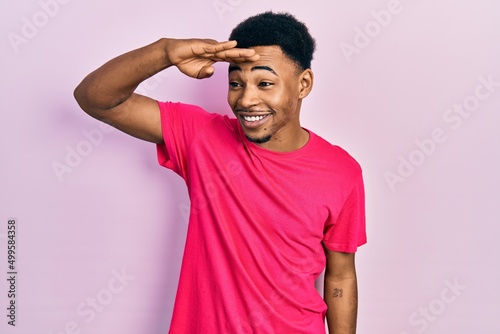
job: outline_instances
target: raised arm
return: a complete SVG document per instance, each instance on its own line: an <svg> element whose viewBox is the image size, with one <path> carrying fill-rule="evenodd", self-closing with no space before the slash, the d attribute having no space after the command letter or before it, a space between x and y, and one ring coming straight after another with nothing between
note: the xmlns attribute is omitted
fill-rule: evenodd
<svg viewBox="0 0 500 334"><path fill-rule="evenodd" d="M210 77L214 72L213 63L220 61L234 62L251 61L259 59L254 50L235 48L236 42L232 41L222 42L205 39L195 39L181 40L164 38L144 47L128 52L109 61L87 76L76 88L74 92L75 98L82 109L94 118L106 122L124 132L141 139L161 144L162 140L159 108L155 100L133 92L140 83L157 73L171 66L175 66L183 73L194 78L201 79Z"/></svg>
<svg viewBox="0 0 500 334"><path fill-rule="evenodd" d="M357 288L357 281L355 267L355 257L353 253L342 253L325 250L327 258L324 287L324 299L328 306L327 317L328 328L330 334L356 334L357 310L358 301Z"/></svg>

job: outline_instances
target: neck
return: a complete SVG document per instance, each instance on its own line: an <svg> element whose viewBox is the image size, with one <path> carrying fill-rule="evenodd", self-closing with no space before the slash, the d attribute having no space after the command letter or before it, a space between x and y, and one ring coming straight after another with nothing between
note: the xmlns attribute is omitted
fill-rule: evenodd
<svg viewBox="0 0 500 334"><path fill-rule="evenodd" d="M256 144L261 147L272 151L281 152L290 152L299 149L305 145L306 145L309 140L310 135L308 131L305 130L299 126L299 128L291 133L288 133L286 137L281 137L279 133L276 133L268 142L260 144Z"/></svg>

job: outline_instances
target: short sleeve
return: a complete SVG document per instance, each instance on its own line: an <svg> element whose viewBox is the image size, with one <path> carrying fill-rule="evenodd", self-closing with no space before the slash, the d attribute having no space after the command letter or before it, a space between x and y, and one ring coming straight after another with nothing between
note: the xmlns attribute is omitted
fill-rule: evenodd
<svg viewBox="0 0 500 334"><path fill-rule="evenodd" d="M323 242L326 248L333 251L352 253L356 252L357 248L367 242L366 231L365 206L365 197L363 180L361 174L357 180L342 206L337 217L331 217L330 221L325 226L324 237Z"/></svg>
<svg viewBox="0 0 500 334"><path fill-rule="evenodd" d="M160 110L162 135L165 143L157 144L157 157L160 165L172 170L184 178L186 178L187 166L187 158L191 144L195 139L200 130L213 118L213 114L209 113L197 106L186 104L170 102L158 102Z"/></svg>

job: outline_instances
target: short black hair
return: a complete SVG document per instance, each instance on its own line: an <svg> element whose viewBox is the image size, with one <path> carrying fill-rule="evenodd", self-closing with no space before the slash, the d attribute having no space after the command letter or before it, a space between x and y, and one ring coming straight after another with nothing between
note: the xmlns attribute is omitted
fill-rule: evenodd
<svg viewBox="0 0 500 334"><path fill-rule="evenodd" d="M292 15L288 13L273 13L271 10L263 13L250 17L237 25L231 32L229 39L237 41L237 47L246 48L260 46L279 46L284 54L300 66L302 70L310 68L316 46L316 42L310 34L306 25L298 20Z"/></svg>

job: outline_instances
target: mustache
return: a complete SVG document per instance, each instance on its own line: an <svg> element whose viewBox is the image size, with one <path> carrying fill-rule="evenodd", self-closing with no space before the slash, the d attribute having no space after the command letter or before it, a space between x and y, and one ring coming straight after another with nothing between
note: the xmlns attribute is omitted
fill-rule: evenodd
<svg viewBox="0 0 500 334"><path fill-rule="evenodd" d="M250 109L242 108L238 108L234 111L240 113L262 113L260 114L267 113L272 113L272 110L268 109L267 110L261 109Z"/></svg>

